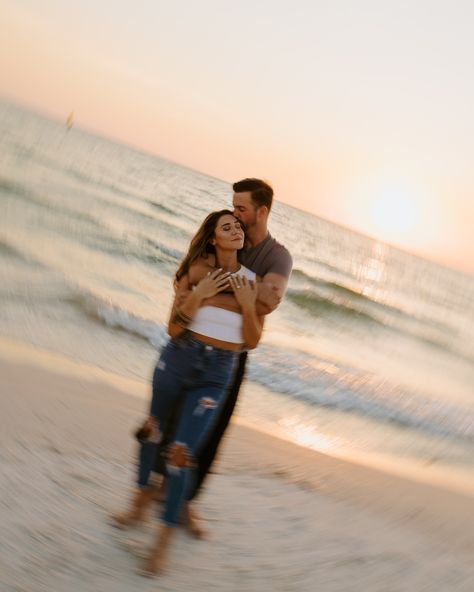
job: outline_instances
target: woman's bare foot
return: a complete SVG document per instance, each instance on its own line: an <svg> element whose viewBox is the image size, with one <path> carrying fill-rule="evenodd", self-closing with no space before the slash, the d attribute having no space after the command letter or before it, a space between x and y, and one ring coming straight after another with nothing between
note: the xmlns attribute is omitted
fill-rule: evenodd
<svg viewBox="0 0 474 592"><path fill-rule="evenodd" d="M124 512L111 515L110 521L113 526L120 529L125 529L142 521L146 511L153 500L155 493L154 488L151 487L146 489L139 489L135 491L131 501L130 508Z"/></svg>
<svg viewBox="0 0 474 592"><path fill-rule="evenodd" d="M172 527L161 525L158 530L154 546L153 546L148 557L139 571L139 574L145 577L153 577L163 572L166 566L170 547L171 539L175 531L176 530Z"/></svg>
<svg viewBox="0 0 474 592"><path fill-rule="evenodd" d="M182 515L184 524L191 534L194 537L198 539L206 539L208 532L203 528L202 523L196 511L191 502L187 502L184 506Z"/></svg>

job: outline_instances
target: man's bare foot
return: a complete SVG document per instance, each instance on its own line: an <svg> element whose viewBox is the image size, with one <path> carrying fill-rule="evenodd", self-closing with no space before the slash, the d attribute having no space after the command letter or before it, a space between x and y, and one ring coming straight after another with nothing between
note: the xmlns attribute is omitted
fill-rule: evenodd
<svg viewBox="0 0 474 592"><path fill-rule="evenodd" d="M142 521L149 506L154 498L155 492L153 488L148 488L146 489L139 489L134 492L131 502L130 508L124 512L111 515L110 517L110 521L113 526L120 529L125 529Z"/></svg>
<svg viewBox="0 0 474 592"><path fill-rule="evenodd" d="M142 567L139 570L139 574L145 577L155 577L163 572L167 563L171 540L175 530L174 528L163 525L161 525L157 533L155 543Z"/></svg>
<svg viewBox="0 0 474 592"><path fill-rule="evenodd" d="M203 526L198 514L190 501L184 505L182 516L184 524L191 534L194 537L198 539L205 539L208 533Z"/></svg>

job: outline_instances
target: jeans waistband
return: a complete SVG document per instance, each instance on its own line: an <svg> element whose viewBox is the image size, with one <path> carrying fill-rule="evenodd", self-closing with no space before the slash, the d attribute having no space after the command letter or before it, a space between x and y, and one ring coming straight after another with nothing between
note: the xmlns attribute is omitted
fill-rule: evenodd
<svg viewBox="0 0 474 592"><path fill-rule="evenodd" d="M181 335L175 340L178 342L183 342L203 351L216 352L221 353L230 357L238 356L242 352L234 350L229 350L224 348L220 348L213 345L207 344L201 341L189 332L187 331Z"/></svg>

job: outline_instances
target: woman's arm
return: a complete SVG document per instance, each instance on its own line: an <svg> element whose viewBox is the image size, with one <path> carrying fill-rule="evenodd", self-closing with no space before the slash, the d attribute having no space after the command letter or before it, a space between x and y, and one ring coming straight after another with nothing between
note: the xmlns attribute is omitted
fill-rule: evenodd
<svg viewBox="0 0 474 592"><path fill-rule="evenodd" d="M244 276L231 276L230 280L230 284L234 292L237 301L240 307L240 311L243 317L243 324L242 331L244 344L251 350L257 346L262 334L264 320L262 316L258 316L256 310L257 287L254 281L248 279Z"/></svg>
<svg viewBox="0 0 474 592"><path fill-rule="evenodd" d="M213 296L223 290L228 286L228 274L218 270L203 276L202 267L199 273L201 277L192 291L189 278L190 275L196 275L196 270L191 268L188 275L182 277L179 281L175 292L175 296L168 324L168 333L172 338L176 337L186 330L187 326L191 323L195 315L203 300Z"/></svg>

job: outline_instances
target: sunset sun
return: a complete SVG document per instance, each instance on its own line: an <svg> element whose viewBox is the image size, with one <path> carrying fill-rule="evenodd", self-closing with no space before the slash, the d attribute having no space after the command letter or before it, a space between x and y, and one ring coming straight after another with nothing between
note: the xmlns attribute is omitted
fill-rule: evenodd
<svg viewBox="0 0 474 592"><path fill-rule="evenodd" d="M420 225L419 204L416 196L405 191L397 190L386 190L381 192L370 201L368 213L372 222L378 231L392 237L397 236L407 235L414 231Z"/></svg>

